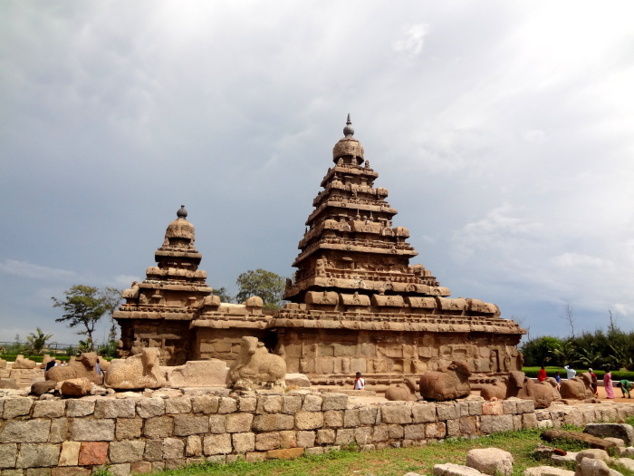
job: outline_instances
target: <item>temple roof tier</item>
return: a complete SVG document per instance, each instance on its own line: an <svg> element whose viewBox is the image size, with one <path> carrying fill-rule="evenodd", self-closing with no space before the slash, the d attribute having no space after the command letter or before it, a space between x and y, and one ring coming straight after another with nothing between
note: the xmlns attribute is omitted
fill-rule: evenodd
<svg viewBox="0 0 634 476"><path fill-rule="evenodd" d="M345 201L334 199L330 199L322 204L311 213L305 223L306 225L310 225L314 220L324 214L329 208L333 210L326 215L332 216L339 210L345 209L360 212L382 213L390 218L398 213L398 211L386 204L380 203L376 204L366 203L359 201Z"/></svg>
<svg viewBox="0 0 634 476"><path fill-rule="evenodd" d="M297 267L310 256L320 250L324 250L339 251L348 253L353 252L372 254L378 256L398 256L413 257L419 254L415 251L406 243L391 244L382 246L374 245L373 246L356 244L353 242L341 243L343 242L333 242L321 241L316 243L312 244L305 248L295 260L292 266Z"/></svg>
<svg viewBox="0 0 634 476"><path fill-rule="evenodd" d="M329 169L322 179L320 186L325 188L330 183L343 183L340 179L347 176L364 176L369 178L372 183L375 180L379 177L379 173L368 167L363 167L353 164L341 164Z"/></svg>

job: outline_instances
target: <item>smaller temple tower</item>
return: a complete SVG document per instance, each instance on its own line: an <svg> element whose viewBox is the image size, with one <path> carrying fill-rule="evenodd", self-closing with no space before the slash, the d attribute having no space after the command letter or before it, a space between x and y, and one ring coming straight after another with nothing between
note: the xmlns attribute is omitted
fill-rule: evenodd
<svg viewBox="0 0 634 476"><path fill-rule="evenodd" d="M207 272L198 269L202 256L195 248L195 228L187 219L187 212L182 205L177 212L177 219L171 222L167 227L163 244L155 253L156 266L147 268L146 277L141 283L133 283L131 289L124 290L123 297L127 302L113 316L121 326L123 354L133 353L140 347L159 347L161 351L161 361L169 365L179 365L191 358L190 341L192 337L189 328L190 321L194 319L206 298L211 295L213 289L206 284Z"/></svg>

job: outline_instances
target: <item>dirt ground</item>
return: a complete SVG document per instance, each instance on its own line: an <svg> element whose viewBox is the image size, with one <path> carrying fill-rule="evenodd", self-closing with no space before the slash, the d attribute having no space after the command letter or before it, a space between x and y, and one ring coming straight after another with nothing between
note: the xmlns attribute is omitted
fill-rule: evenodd
<svg viewBox="0 0 634 476"><path fill-rule="evenodd" d="M598 386L599 400L610 402L610 401L622 403L629 403L634 404L634 398L628 399L627 397L622 399L622 393L620 388L614 388L614 392L615 398L612 400L606 398L605 388L602 386ZM631 389L630 391L632 393L634 393Z"/></svg>

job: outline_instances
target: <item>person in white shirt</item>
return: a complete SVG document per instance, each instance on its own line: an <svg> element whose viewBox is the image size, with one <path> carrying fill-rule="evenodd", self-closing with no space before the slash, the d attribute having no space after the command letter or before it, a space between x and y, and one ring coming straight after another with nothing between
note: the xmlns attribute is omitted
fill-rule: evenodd
<svg viewBox="0 0 634 476"><path fill-rule="evenodd" d="M364 390L365 386L365 382L360 372L356 372L356 377L354 381L354 390Z"/></svg>
<svg viewBox="0 0 634 476"><path fill-rule="evenodd" d="M573 369L568 366L570 365L565 365L564 368L566 371L567 375L567 379L571 379L575 377L577 372Z"/></svg>

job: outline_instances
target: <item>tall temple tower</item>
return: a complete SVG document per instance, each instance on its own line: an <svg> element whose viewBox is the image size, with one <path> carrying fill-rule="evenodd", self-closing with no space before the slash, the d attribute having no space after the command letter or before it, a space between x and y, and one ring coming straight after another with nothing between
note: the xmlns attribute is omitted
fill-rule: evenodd
<svg viewBox="0 0 634 476"><path fill-rule="evenodd" d="M329 168L321 183L323 189L313 201L314 209L306 221L306 231L298 246L300 252L293 265L297 269L294 280L288 282L284 298L290 302L275 317L271 327L277 328L279 352L285 356L290 371L307 373L315 384L342 383L359 370L373 383L389 383L399 376L416 375L454 360L466 360L475 372L490 374L521 368L521 358L516 347L524 331L514 321L501 319L498 306L477 299L451 298L449 289L441 286L429 270L419 264L410 265L410 259L418 254L408 242L409 230L392 224L397 211L387 203L388 190L374 185L378 175L364 157L364 149L356 138L348 115L343 138L337 142L333 150L334 167Z"/></svg>
<svg viewBox="0 0 634 476"><path fill-rule="evenodd" d="M306 232L299 244L300 253L293 264L297 269L295 283L287 288L284 298L292 302L323 300L323 292L352 293L355 299L368 305L389 302L398 307L403 305L405 297L446 296L450 294L449 289L440 287L435 278L421 265L409 266L409 260L418 254L406 240L409 236L409 229L402 227L394 227L391 220L398 212L387 203L388 189L373 186L378 175L364 158L364 149L355 137L349 116L343 132L345 137L338 141L333 150L334 167L330 168L321 182L323 189L313 201L315 209L306 222Z"/></svg>
<svg viewBox="0 0 634 476"><path fill-rule="evenodd" d="M388 190L374 185L378 175L370 166L348 118L343 137L333 148L334 167L329 168L321 183L323 189L313 201L314 209L306 221L306 230L298 246L300 252L293 264L297 269L293 280L288 280L284 298L288 301L281 310L271 313L264 310L261 297L252 297L240 304L222 303L206 282L206 273L198 268L202 257L194 247L194 228L182 206L167 228L164 243L155 253L157 265L147 268L147 278L124 292L125 303L113 315L122 328L122 356L137 352L143 347L160 347L162 364L179 365L188 360L217 358L231 364L238 356L242 336L254 336L284 357L289 371L305 373L313 384L347 384L356 371L363 372L369 385L385 385L443 366L453 360L465 360L474 372L475 381L522 368L521 356L516 347L525 331L514 321L502 319L497 306L477 299L451 298L449 289L441 286L425 266L409 263L418 254L408 242L409 229L392 224L397 211L386 202Z"/></svg>

